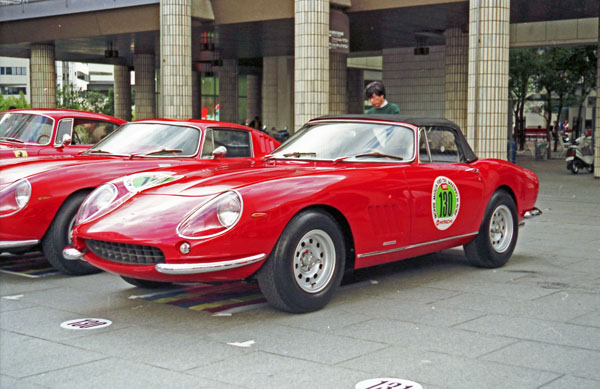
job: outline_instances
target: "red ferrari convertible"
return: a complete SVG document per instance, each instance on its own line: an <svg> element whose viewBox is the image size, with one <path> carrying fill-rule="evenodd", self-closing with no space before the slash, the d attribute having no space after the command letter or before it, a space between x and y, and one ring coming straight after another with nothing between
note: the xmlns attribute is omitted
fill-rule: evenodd
<svg viewBox="0 0 600 389"><path fill-rule="evenodd" d="M490 268L501 266L508 261L517 243L518 227L522 220L542 213L535 206L538 190L538 179L534 173L502 160L477 159L456 124L442 119L400 119L396 116L360 116L321 117L313 120L265 159L261 166L215 174L184 168L166 168L123 177L98 187L84 202L76 217L73 248L64 249L66 258L84 259L95 266L120 275L134 286L150 287L170 282L202 282L236 280L256 277L263 294L274 307L291 312L305 312L320 309L331 299L345 271L376 265L463 245L467 257L473 265Z"/></svg>
<svg viewBox="0 0 600 389"><path fill-rule="evenodd" d="M0 164L0 252L22 252L42 248L44 254L54 267L66 274L85 274L99 270L82 261L66 261L61 251L70 241L74 216L80 204L92 190L105 182L124 175L148 169L189 164L191 169L206 174L215 169L250 167L280 144L262 132L238 125L212 121L200 121L146 120L126 124L83 153L76 156L49 159L29 158L15 164L15 159L3 160Z"/></svg>
<svg viewBox="0 0 600 389"><path fill-rule="evenodd" d="M0 159L19 158L37 156L62 156L76 154L87 149L111 133L126 121L110 116L89 112L71 110L51 109L23 109L0 112Z"/></svg>

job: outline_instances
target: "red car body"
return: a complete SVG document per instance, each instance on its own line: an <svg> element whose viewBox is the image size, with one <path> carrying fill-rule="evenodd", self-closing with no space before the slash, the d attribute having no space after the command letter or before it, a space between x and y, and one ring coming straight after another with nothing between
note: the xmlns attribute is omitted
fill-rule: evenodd
<svg viewBox="0 0 600 389"><path fill-rule="evenodd" d="M103 114L73 110L53 109L20 109L0 112L0 159L45 156L59 156L74 155L87 149L120 126L126 121Z"/></svg>
<svg viewBox="0 0 600 389"><path fill-rule="evenodd" d="M162 178L133 194L127 191L131 177L120 178L95 191L98 196L109 190L117 194L112 204L99 211L92 196L81 206L74 230L74 248L66 256L73 258L83 258L95 266L120 275L136 286L153 286L158 282L187 282L230 281L256 276L268 301L284 311L303 312L318 309L327 303L345 270L363 268L463 245L472 264L485 267L501 266L508 260L516 243L519 222L540 212L534 207L538 191L538 180L534 173L506 161L476 159L456 124L440 119L402 120L393 115L328 117L313 120L268 157L261 166L216 174L205 174L186 167L156 171Z"/></svg>
<svg viewBox="0 0 600 389"><path fill-rule="evenodd" d="M3 160L0 167L0 251L20 252L38 248L41 243L45 255L55 267L67 274L83 274L96 269L86 264L66 261L62 256L62 249L70 239L70 227L78 207L87 194L102 183L127 174L160 167L171 167L188 164L190 170L199 170L208 174L211 170L250 167L280 144L262 132L234 124L212 121L188 120L187 121L164 120L147 120L127 123L93 147L79 155L52 159L30 158L16 164L13 160ZM227 144L219 149L219 140Z"/></svg>

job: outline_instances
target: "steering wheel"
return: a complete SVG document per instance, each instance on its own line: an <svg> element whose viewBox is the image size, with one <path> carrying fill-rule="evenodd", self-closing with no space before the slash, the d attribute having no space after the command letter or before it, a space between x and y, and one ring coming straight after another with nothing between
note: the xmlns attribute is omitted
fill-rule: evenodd
<svg viewBox="0 0 600 389"><path fill-rule="evenodd" d="M41 140L45 138L45 139L49 140L50 139L49 135L44 134L40 134L42 135L39 135L36 141L38 143L42 143Z"/></svg>

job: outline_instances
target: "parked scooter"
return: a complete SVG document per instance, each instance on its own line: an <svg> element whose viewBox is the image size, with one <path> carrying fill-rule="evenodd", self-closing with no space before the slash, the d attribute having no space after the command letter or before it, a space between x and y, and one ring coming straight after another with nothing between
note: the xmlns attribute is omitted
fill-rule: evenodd
<svg viewBox="0 0 600 389"><path fill-rule="evenodd" d="M592 147L592 137L584 135L576 139L576 143L568 148L566 154L567 170L571 170L572 174L577 174L581 169L586 168L591 172L593 172L594 154Z"/></svg>

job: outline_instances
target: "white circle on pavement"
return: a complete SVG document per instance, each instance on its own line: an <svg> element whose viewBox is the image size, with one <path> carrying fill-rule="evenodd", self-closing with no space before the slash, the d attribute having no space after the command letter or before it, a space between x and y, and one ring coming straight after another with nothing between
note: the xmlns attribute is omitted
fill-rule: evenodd
<svg viewBox="0 0 600 389"><path fill-rule="evenodd" d="M399 389L422 389L421 385L415 382L408 380L397 378L374 378L359 382L355 385L355 389L392 389L390 388Z"/></svg>
<svg viewBox="0 0 600 389"><path fill-rule="evenodd" d="M61 327L65 329L74 330L89 330L103 328L111 325L112 321L106 319L94 318L83 318L81 319L77 319L71 320L61 323Z"/></svg>

